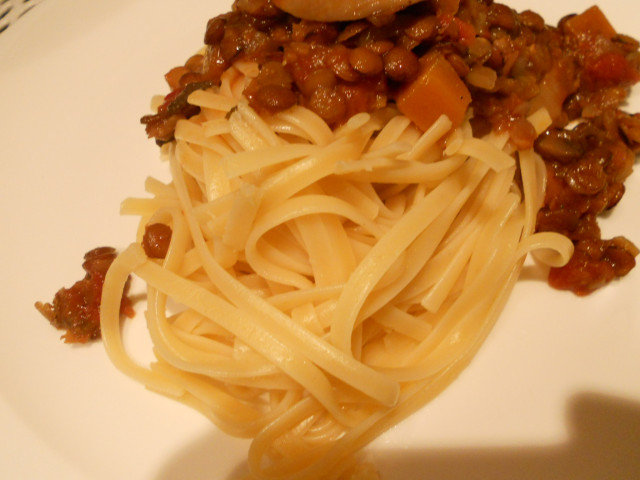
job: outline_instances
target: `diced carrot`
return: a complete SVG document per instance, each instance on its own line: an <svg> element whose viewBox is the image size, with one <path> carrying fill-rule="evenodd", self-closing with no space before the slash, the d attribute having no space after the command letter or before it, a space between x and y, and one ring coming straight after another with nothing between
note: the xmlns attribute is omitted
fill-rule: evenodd
<svg viewBox="0 0 640 480"><path fill-rule="evenodd" d="M604 14L597 6L593 6L582 13L567 20L565 26L568 32L578 37L591 37L601 35L608 39L613 38L617 33Z"/></svg>
<svg viewBox="0 0 640 480"><path fill-rule="evenodd" d="M447 115L452 122L454 126L458 126L464 120L467 109L471 101L471 94L464 83L450 64L440 53L433 53L421 59L421 71L418 77L408 85L402 89L396 98L396 102L399 110L416 124L420 128L425 131L443 114Z"/></svg>

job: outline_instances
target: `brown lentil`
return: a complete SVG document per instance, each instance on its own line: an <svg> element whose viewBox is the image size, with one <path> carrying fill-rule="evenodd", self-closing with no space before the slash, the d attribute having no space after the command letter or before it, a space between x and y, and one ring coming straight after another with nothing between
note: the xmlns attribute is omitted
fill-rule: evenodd
<svg viewBox="0 0 640 480"><path fill-rule="evenodd" d="M380 56L368 49L363 47L357 47L349 52L349 61L354 70L367 76L380 74L384 67L382 59Z"/></svg>
<svg viewBox="0 0 640 480"><path fill-rule="evenodd" d="M403 82L408 81L417 75L419 66L417 57L414 53L402 47L394 47L384 55L384 70L386 75L392 80L399 82Z"/></svg>

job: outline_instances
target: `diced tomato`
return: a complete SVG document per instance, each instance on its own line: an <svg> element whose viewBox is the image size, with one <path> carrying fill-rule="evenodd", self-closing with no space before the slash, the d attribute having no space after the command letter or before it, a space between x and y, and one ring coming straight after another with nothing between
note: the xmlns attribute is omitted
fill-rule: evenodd
<svg viewBox="0 0 640 480"><path fill-rule="evenodd" d="M607 52L592 60L587 62L585 72L588 75L589 79L598 85L612 85L624 83L637 83L640 79L640 75L637 71L622 54L615 52Z"/></svg>
<svg viewBox="0 0 640 480"><path fill-rule="evenodd" d="M459 28L460 33L459 37L459 41L466 46L470 46L473 42L475 40L476 34L475 28L471 24L466 22L462 20L455 16L455 20Z"/></svg>
<svg viewBox="0 0 640 480"><path fill-rule="evenodd" d="M477 35L474 27L471 24L464 21L459 18L447 13L445 13L438 15L439 29L442 32L447 36L451 37L451 39L459 42L467 46L471 45Z"/></svg>

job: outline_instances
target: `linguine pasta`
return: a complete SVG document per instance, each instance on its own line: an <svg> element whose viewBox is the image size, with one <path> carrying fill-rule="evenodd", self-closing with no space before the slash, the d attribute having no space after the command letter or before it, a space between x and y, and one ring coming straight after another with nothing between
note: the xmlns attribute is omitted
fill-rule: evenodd
<svg viewBox="0 0 640 480"><path fill-rule="evenodd" d="M150 178L146 186L151 198L124 200L122 213L140 216L139 238L114 261L105 281L100 314L103 339L110 358L120 370L150 388L196 408L228 434L253 439L248 458L252 477L263 479L331 479L346 475L355 452L439 394L466 366L491 329L516 280L526 255L534 249L545 263L562 266L571 256L573 244L556 233L533 233L537 211L544 198L545 167L534 151L514 151L505 134L473 139L468 121L456 129L444 115L425 133L391 107L372 114L358 114L333 132L319 116L299 105L269 117L258 116L241 95L256 65L238 63L223 74L221 86L193 92L188 102L201 108L199 115L177 122L175 140L161 149L171 168L172 181L167 185ZM146 317L156 359L149 367L136 364L123 348L118 312L123 289L130 273L145 281L148 291ZM140 244L146 224L165 223L174 233L165 259L148 259ZM543 110L530 119L540 134L549 126L549 117Z"/></svg>

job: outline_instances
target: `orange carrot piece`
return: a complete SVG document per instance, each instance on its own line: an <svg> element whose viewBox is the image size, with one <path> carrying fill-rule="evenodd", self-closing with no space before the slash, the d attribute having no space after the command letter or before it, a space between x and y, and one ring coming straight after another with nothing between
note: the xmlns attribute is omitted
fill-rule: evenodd
<svg viewBox="0 0 640 480"><path fill-rule="evenodd" d="M597 6L593 6L582 13L567 20L565 26L570 33L578 37L582 36L591 37L601 35L609 39L613 38L617 33L604 14Z"/></svg>
<svg viewBox="0 0 640 480"><path fill-rule="evenodd" d="M421 71L418 77L400 91L396 98L396 103L400 111L417 125L421 129L425 131L443 114L447 115L452 122L454 126L458 126L464 120L467 109L471 101L471 94L448 61L439 53L433 53L421 59Z"/></svg>

